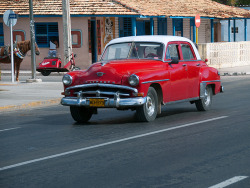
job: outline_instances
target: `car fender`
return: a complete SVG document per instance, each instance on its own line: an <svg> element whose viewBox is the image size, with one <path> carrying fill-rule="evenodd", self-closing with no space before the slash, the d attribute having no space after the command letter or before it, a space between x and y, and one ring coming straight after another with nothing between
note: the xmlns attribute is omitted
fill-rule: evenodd
<svg viewBox="0 0 250 188"><path fill-rule="evenodd" d="M205 67L201 67L200 72L200 98L203 98L205 95L205 89L207 85L211 85L213 90L213 93L214 95L220 92L221 85L221 81L219 71L216 69L212 67L203 66Z"/></svg>

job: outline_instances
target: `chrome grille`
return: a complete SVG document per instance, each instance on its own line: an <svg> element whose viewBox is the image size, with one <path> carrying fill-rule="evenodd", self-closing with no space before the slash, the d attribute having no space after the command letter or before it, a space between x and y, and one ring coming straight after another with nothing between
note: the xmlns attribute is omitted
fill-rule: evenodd
<svg viewBox="0 0 250 188"><path fill-rule="evenodd" d="M73 93L79 97L87 98L90 97L102 97L115 98L118 96L121 98L125 98L131 96L131 95L135 95L138 93L137 89L127 86L118 85L110 84L92 83L94 84L86 84L69 87L65 90L68 91L73 90Z"/></svg>

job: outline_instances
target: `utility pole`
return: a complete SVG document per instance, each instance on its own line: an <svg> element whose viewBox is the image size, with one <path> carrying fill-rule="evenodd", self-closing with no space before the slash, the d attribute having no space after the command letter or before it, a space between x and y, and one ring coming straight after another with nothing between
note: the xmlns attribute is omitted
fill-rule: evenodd
<svg viewBox="0 0 250 188"><path fill-rule="evenodd" d="M72 48L71 33L71 28L70 11L70 5L69 0L62 0L62 4L63 24L63 29L64 47L64 65L66 65L70 60L70 56L72 52Z"/></svg>
<svg viewBox="0 0 250 188"><path fill-rule="evenodd" d="M36 64L35 47L35 31L34 24L33 7L33 1L31 0L29 0L29 9L30 17L29 15L30 21L30 35L31 41L30 39L31 45L31 63L32 75L31 79L27 79L26 82L40 82L43 80L39 79L36 79Z"/></svg>

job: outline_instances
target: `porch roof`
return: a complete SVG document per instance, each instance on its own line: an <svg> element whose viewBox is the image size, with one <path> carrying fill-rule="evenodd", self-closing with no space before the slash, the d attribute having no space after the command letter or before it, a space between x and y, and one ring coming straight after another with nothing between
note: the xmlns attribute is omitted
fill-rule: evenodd
<svg viewBox="0 0 250 188"><path fill-rule="evenodd" d="M115 16L122 16L126 15L131 16L149 16L178 17L195 17L196 14L198 14L202 17L209 18L220 18L224 19L229 18L250 18L250 11L235 7L220 4L211 0L142 0L70 0L70 10L72 15L93 16L106 16L110 15ZM34 15L62 15L62 0L33 0L33 9ZM7 0L3 1L0 1L0 15L3 14L7 10L11 9L16 13L20 15L29 15L29 0Z"/></svg>

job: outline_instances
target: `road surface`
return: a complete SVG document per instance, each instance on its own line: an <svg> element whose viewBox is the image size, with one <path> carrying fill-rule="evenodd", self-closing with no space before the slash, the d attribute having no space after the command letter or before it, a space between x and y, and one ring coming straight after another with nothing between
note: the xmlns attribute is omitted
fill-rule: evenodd
<svg viewBox="0 0 250 188"><path fill-rule="evenodd" d="M250 188L250 120L249 109L250 77L244 76L242 77L223 77L223 84L225 88L225 93L217 95L213 99L212 109L207 112L198 112L193 104L186 103L170 105L162 107L163 112L154 122L146 123L136 122L133 111L119 111L112 109L100 109L98 115L94 115L88 124L83 125L75 123L70 115L68 107L58 105L54 106L0 113L0 187L85 187L96 188L105 187L109 188L126 187L132 188L145 187L195 188L208 187L216 188L221 187Z"/></svg>

